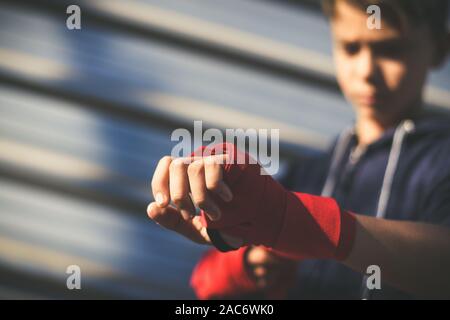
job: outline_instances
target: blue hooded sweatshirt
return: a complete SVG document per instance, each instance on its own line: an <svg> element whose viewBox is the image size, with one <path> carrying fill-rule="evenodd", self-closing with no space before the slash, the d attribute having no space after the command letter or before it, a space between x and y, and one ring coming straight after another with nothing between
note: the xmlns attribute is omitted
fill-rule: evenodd
<svg viewBox="0 0 450 320"><path fill-rule="evenodd" d="M417 221L441 225L450 226L450 118L442 115L428 114L417 119L405 119L397 127L387 130L382 137L362 150L356 148L357 138L352 127L344 130L332 147L331 152L319 158L309 159L292 169L287 179L282 179L282 183L291 190L336 198L341 207L356 213L387 219ZM299 280L290 296L294 299L407 299L412 297L381 282L381 289L368 290L362 274L358 273L343 265L333 261L305 260L299 264ZM381 281L384 275L381 268ZM442 276L449 278L450 274Z"/></svg>

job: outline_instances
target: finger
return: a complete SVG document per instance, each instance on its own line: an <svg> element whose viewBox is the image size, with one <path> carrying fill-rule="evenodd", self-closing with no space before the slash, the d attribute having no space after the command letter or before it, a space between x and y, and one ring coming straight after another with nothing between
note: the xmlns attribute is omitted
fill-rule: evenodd
<svg viewBox="0 0 450 320"><path fill-rule="evenodd" d="M201 160L197 160L190 164L187 171L192 198L195 204L205 212L211 220L217 220L221 217L221 212L218 206L215 202L210 196L206 187L205 177L204 162L202 158Z"/></svg>
<svg viewBox="0 0 450 320"><path fill-rule="evenodd" d="M202 244L211 244L211 241L206 231L206 228L201 224L200 217L196 217L191 220L184 220L181 215L181 213L178 209L171 206L168 206L164 208L159 207L154 201L148 206L147 211L148 216L154 221L158 224L168 229L176 232L195 242Z"/></svg>
<svg viewBox="0 0 450 320"><path fill-rule="evenodd" d="M165 156L159 161L154 173L151 184L152 192L154 198L159 207L164 207L168 205L170 200L169 183L169 168L172 161L172 156Z"/></svg>
<svg viewBox="0 0 450 320"><path fill-rule="evenodd" d="M282 275L282 270L281 268L277 269L270 269L263 266L257 266L252 269L253 275L256 281L258 286L261 288L265 288L267 289L272 287L277 284L280 280Z"/></svg>
<svg viewBox="0 0 450 320"><path fill-rule="evenodd" d="M267 273L267 269L265 267L261 266L258 266L253 269L254 276L255 275L257 277L265 277Z"/></svg>
<svg viewBox="0 0 450 320"><path fill-rule="evenodd" d="M223 170L221 163L221 159L217 157L209 157L204 159L205 174L206 188L220 196L224 201L228 202L232 200L233 196L231 191L222 178Z"/></svg>
<svg viewBox="0 0 450 320"><path fill-rule="evenodd" d="M254 269L252 275L257 287L260 289L258 290L265 290L267 286L267 281L265 277L263 276L259 276L255 274Z"/></svg>
<svg viewBox="0 0 450 320"><path fill-rule="evenodd" d="M188 163L189 159L183 158L179 158L172 161L170 165L169 172L169 181L170 197L175 206L179 209L184 219L187 220L195 215L195 209L192 203L191 199L189 195L189 184L187 172Z"/></svg>
<svg viewBox="0 0 450 320"><path fill-rule="evenodd" d="M192 224L197 231L200 232L201 235L203 239L205 239L207 243L212 245L212 242L207 231L206 227L203 226L201 221L201 217L199 216L195 216L191 221Z"/></svg>
<svg viewBox="0 0 450 320"><path fill-rule="evenodd" d="M249 251L247 259L248 263L249 264L255 266L264 265L267 267L276 263L276 257L270 253L270 252L263 248L259 247L254 247Z"/></svg>

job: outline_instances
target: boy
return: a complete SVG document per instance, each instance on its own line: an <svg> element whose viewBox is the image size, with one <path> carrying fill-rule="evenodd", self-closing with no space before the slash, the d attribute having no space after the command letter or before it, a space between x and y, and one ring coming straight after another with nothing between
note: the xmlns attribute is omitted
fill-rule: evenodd
<svg viewBox="0 0 450 320"><path fill-rule="evenodd" d="M217 165L222 150L210 150L217 155L192 158L190 163L165 157L159 163L152 181L152 191L157 202L149 205L148 214L155 221L197 242L213 244L224 253L214 250L207 253L195 268L191 282L199 298L224 298L259 292L269 298L285 298L295 273L294 261L301 261L295 298L318 298L349 299L367 298L450 297L450 153L450 120L446 117L433 115L423 109L422 92L428 71L444 62L449 50L449 38L447 28L448 0L326 0L323 5L331 23L337 79L344 94L354 107L356 115L355 126L341 134L328 157L311 165L302 162L294 173L295 178L285 190L272 179L258 175L252 166ZM368 291L363 276L370 265L379 265L383 282L380 290ZM379 5L382 15L382 29L368 29L366 9L371 4ZM189 197L189 190L195 204L203 210L202 217L189 218L194 209ZM227 155L239 152L231 146L225 146ZM177 207L168 206L171 199Z"/></svg>

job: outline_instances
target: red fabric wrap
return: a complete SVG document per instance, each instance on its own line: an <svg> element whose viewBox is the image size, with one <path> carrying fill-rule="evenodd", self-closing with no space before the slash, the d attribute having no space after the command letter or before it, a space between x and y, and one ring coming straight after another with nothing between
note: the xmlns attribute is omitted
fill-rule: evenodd
<svg viewBox="0 0 450 320"><path fill-rule="evenodd" d="M196 151L196 155L209 155L227 153L233 161L223 166L223 177L233 193L233 200L227 203L218 198L214 197L222 212L222 218L218 221L211 221L202 211L202 223L207 227L230 235L239 237L244 240L245 245L263 245L292 258L298 259L311 258L336 259L341 260L346 258L352 247L355 230L355 220L353 214L342 210L333 199L292 192L286 190L270 176L261 174L261 167L257 164L251 164L249 155L241 152L232 144L222 144L207 148ZM245 163L241 164L237 163L239 159L245 159Z"/></svg>
<svg viewBox="0 0 450 320"><path fill-rule="evenodd" d="M243 247L237 250L225 253L222 253L214 249L207 252L197 264L192 274L190 284L198 298L203 300L208 299L212 299L235 298L241 296L261 293L259 288L257 287L256 282L248 273L245 266L245 255L249 247ZM262 292L266 299L286 299L288 295L289 290L295 283L297 272L297 268L292 268L286 270L275 286L269 290Z"/></svg>
<svg viewBox="0 0 450 320"><path fill-rule="evenodd" d="M191 277L190 283L196 294L199 299L207 299L220 298L255 291L257 290L256 283L251 279L244 266L244 257L247 247L243 247L237 250L225 253L222 253L216 250L211 250L207 252L196 266Z"/></svg>

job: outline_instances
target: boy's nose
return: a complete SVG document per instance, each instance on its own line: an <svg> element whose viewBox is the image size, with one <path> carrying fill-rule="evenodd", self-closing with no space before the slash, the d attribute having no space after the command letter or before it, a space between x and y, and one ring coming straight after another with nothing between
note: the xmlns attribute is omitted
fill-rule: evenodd
<svg viewBox="0 0 450 320"><path fill-rule="evenodd" d="M368 82L372 83L376 81L379 75L379 70L376 59L371 49L365 46L359 53L357 58L356 69L357 74L359 78Z"/></svg>

